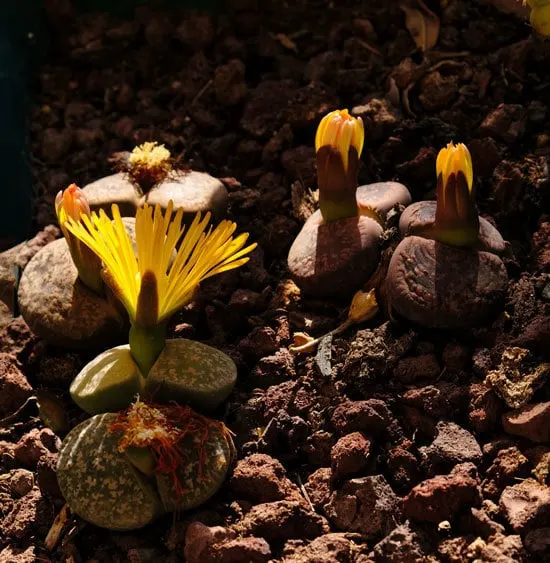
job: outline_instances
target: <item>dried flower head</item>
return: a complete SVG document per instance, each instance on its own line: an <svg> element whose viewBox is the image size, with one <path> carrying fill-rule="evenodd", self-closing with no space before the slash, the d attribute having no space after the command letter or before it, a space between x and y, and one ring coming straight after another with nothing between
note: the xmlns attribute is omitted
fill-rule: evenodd
<svg viewBox="0 0 550 563"><path fill-rule="evenodd" d="M133 181L145 192L149 191L153 186L161 182L165 179L172 169L171 160L171 153L164 145L160 145L156 142L146 142L134 148L128 157L126 169Z"/></svg>

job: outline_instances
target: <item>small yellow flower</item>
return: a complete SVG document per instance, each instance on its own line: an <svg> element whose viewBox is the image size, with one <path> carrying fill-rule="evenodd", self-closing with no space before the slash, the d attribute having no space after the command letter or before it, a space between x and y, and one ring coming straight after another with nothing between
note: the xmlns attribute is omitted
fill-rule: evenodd
<svg viewBox="0 0 550 563"><path fill-rule="evenodd" d="M256 244L245 246L248 237L247 233L232 237L237 225L227 219L214 228L209 226L210 212L202 218L199 212L183 237L185 227L182 223L183 209L179 208L173 217L173 205L171 201L164 215L159 205L154 208L146 204L137 210L135 230L136 234L137 257L123 222L117 205L112 205L113 221L102 211L83 218L81 223L69 218L65 226L71 233L96 253L103 263L102 277L127 309L132 324L148 327L154 327L160 325L176 312L191 301L200 282L219 273L239 267L248 261L247 255L255 248Z"/></svg>
<svg viewBox="0 0 550 563"><path fill-rule="evenodd" d="M437 188L437 198L434 236L439 241L448 244L467 247L475 245L479 232L479 218L475 202L475 186L473 180L473 169L471 156L467 147L461 143L455 145L451 142L439 152L436 162Z"/></svg>
<svg viewBox="0 0 550 563"><path fill-rule="evenodd" d="M341 156L343 163L345 172L347 172L349 159L349 153L352 148L357 152L357 156L360 157L363 148L364 140L364 126L361 118L356 118L350 115L347 109L330 112L322 119L318 127L316 135L315 144L316 151L325 146L330 146L337 150Z"/></svg>
<svg viewBox="0 0 550 563"><path fill-rule="evenodd" d="M58 192L55 201L55 208L58 221L62 229L64 224L68 217L72 218L76 221L80 220L81 214L90 215L90 207L86 196L83 190L73 183L66 189Z"/></svg>

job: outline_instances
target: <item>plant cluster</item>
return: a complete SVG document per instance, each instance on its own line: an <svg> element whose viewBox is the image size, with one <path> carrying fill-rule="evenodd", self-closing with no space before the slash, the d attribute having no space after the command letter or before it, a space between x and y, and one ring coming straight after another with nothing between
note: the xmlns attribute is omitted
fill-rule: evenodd
<svg viewBox="0 0 550 563"><path fill-rule="evenodd" d="M256 244L248 244L248 234L235 235L236 224L226 219L212 226L210 210L188 219L188 210L170 200L164 206L143 200L132 218L123 218L119 202L93 211L86 191L72 185L58 194L54 205L64 238L58 252L68 252L74 264L69 281L74 307L78 311L78 301L93 298L114 309L128 331L127 343L105 349L84 367L70 385L71 398L91 417L69 432L60 451L57 477L70 508L86 520L111 529L130 529L143 526L161 514L198 506L222 485L234 454L230 433L222 423L205 416L227 399L236 382L237 370L232 360L220 351L195 341L167 338L168 319L193 300L202 281L245 264ZM321 119L315 141L320 208L308 218L289 252L288 268L305 294L320 297L355 295L347 320L333 334L379 313L375 289L386 302L391 318L431 328L462 329L481 324L497 311L507 288L507 272L499 256L506 246L498 231L478 214L475 199L476 186L470 153L465 145L451 143L440 150L436 163L436 200L412 203L408 188L394 181L358 186L358 175L364 142L363 122L345 110L336 110ZM128 172L146 195L168 179L170 155L164 148L148 142L128 155ZM316 342L305 334L293 351L308 351Z"/></svg>

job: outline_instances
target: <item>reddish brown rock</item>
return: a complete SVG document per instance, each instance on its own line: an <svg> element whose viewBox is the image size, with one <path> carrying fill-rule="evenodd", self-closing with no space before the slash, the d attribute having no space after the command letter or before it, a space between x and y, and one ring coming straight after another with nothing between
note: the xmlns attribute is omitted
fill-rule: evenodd
<svg viewBox="0 0 550 563"><path fill-rule="evenodd" d="M32 393L32 388L26 378L20 370L17 360L9 354L0 353L0 419L5 416L11 414L19 408Z"/></svg>
<svg viewBox="0 0 550 563"><path fill-rule="evenodd" d="M357 473L366 467L370 451L370 440L360 432L354 432L343 437L335 444L331 451L331 463L333 478L338 479L347 475Z"/></svg>
<svg viewBox="0 0 550 563"><path fill-rule="evenodd" d="M244 79L245 75L245 66L241 60L233 59L226 64L219 66L216 70L214 76L214 90L218 101L221 105L228 106L233 106L238 104L243 101L247 93L247 87Z"/></svg>
<svg viewBox="0 0 550 563"><path fill-rule="evenodd" d="M254 454L238 462L230 482L232 490L242 497L257 503L264 503L282 500L286 498L302 502L303 498L300 493L298 487L287 478L285 469L278 461L265 454Z"/></svg>
<svg viewBox="0 0 550 563"><path fill-rule="evenodd" d="M434 355L432 354L423 354L423 355L404 358L400 360L394 370L394 377L398 380L404 383L410 383L416 380L435 380L441 372L441 370Z"/></svg>
<svg viewBox="0 0 550 563"><path fill-rule="evenodd" d="M499 503L500 509L504 517L515 532L523 534L530 530L546 525L550 520L550 487L539 483L533 479L528 479L513 486L505 488L501 496Z"/></svg>
<svg viewBox="0 0 550 563"><path fill-rule="evenodd" d="M513 446L499 451L491 466L487 469L485 478L482 483L483 497L496 499L504 487L513 483L515 479L525 476L528 470L529 464L528 460L517 447Z"/></svg>
<svg viewBox="0 0 550 563"><path fill-rule="evenodd" d="M550 526L533 530L528 533L525 538L525 545L529 552L536 554L546 554L550 553Z"/></svg>
<svg viewBox="0 0 550 563"><path fill-rule="evenodd" d="M465 346L451 341L450 343L446 344L443 351L442 358L446 369L452 373L456 373L465 371L470 367L472 355L470 350Z"/></svg>
<svg viewBox="0 0 550 563"><path fill-rule="evenodd" d="M59 439L54 435L52 431L46 428L40 430L35 428L22 437L16 445L14 451L15 456L18 462L27 467L35 468L42 455L57 451L58 443Z"/></svg>
<svg viewBox="0 0 550 563"><path fill-rule="evenodd" d="M423 411L427 415L436 419L447 418L451 418L468 403L465 389L462 387L449 382L441 382L435 384L422 387L412 388L405 392L402 397L402 402L415 407Z"/></svg>
<svg viewBox="0 0 550 563"><path fill-rule="evenodd" d="M310 500L316 510L321 511L323 510L325 504L329 502L332 490L331 486L332 480L332 469L328 468L321 468L317 470L309 476L304 486Z"/></svg>
<svg viewBox="0 0 550 563"><path fill-rule="evenodd" d="M282 563L352 563L356 561L355 554L359 551L356 545L342 533L330 533L317 538L304 545L298 545L286 544Z"/></svg>
<svg viewBox="0 0 550 563"><path fill-rule="evenodd" d="M493 173L492 189L497 215L514 216L517 212L519 203L522 197L523 185L524 176L522 172L518 166L511 162L504 160L498 164Z"/></svg>
<svg viewBox="0 0 550 563"><path fill-rule="evenodd" d="M471 433L452 422L442 422L438 423L436 427L437 435L435 439L430 446L424 447L419 450L425 465L433 471L441 467L451 467L459 463L469 462L478 463L482 460L482 451L477 441Z"/></svg>
<svg viewBox="0 0 550 563"><path fill-rule="evenodd" d="M208 546L200 559L200 563L267 563L272 560L270 545L263 538L253 537L246 537L233 539L219 543L215 543Z"/></svg>
<svg viewBox="0 0 550 563"><path fill-rule="evenodd" d="M23 497L33 489L34 485L34 474L30 471L23 469L15 469L7 473L4 473L0 478L0 493L6 493L15 499Z"/></svg>
<svg viewBox="0 0 550 563"><path fill-rule="evenodd" d="M472 157L473 168L476 172L476 176L484 178L490 178L495 168L501 160L501 155L497 143L490 137L473 139L467 143Z"/></svg>
<svg viewBox="0 0 550 563"><path fill-rule="evenodd" d="M275 541L282 541L294 538L314 538L329 532L329 528L325 519L305 507L303 503L295 501L284 500L275 502L260 504L253 507L236 527L240 531L247 535L252 535L265 538L268 542Z"/></svg>
<svg viewBox="0 0 550 563"><path fill-rule="evenodd" d="M415 448L412 442L405 440L396 446L388 449L386 462L391 473L392 483L398 492L410 490L411 486L420 480L421 472L419 461L413 451Z"/></svg>
<svg viewBox="0 0 550 563"><path fill-rule="evenodd" d="M62 500L63 498L57 479L56 467L57 463L57 454L48 452L41 456L37 464L37 481L42 495L50 497L55 500Z"/></svg>
<svg viewBox="0 0 550 563"><path fill-rule="evenodd" d="M20 541L38 532L45 532L49 526L53 521L54 515L42 497L39 490L36 486L31 492L24 496L16 502L11 512L5 516L2 522L4 534L9 538Z"/></svg>
<svg viewBox="0 0 550 563"><path fill-rule="evenodd" d="M537 230L533 235L531 240L533 265L536 270L542 272L550 272L550 216L543 216Z"/></svg>
<svg viewBox="0 0 550 563"><path fill-rule="evenodd" d="M479 561L485 563L522 563L526 561L526 556L520 535L506 535L498 533L491 536L485 541L480 538L475 539L462 554L470 560ZM461 563L466 559L462 558L455 561Z"/></svg>
<svg viewBox="0 0 550 563"><path fill-rule="evenodd" d="M399 525L393 530L382 540L374 546L375 561L382 563L397 563L418 562L425 561L426 555L426 546L424 541L416 532L412 530L409 521L403 525Z"/></svg>
<svg viewBox="0 0 550 563"><path fill-rule="evenodd" d="M349 480L339 489L333 492L330 502L325 506L326 515L338 529L346 531L363 533L368 538L379 538L388 533L395 525L401 514L398 497L382 475L378 475Z"/></svg>
<svg viewBox="0 0 550 563"><path fill-rule="evenodd" d="M389 426L393 419L391 412L383 401L376 399L370 399L363 401L347 401L339 405L334 411L331 420L333 426L341 433L346 433L358 431L363 431L369 433L377 434L384 431Z"/></svg>
<svg viewBox="0 0 550 563"><path fill-rule="evenodd" d="M206 556L206 551L209 546L215 543L222 542L228 539L232 539L236 536L232 530L219 526L209 527L198 521L193 521L188 525L185 535L185 539L184 556L187 563L204 563L203 554Z"/></svg>
<svg viewBox="0 0 550 563"><path fill-rule="evenodd" d="M478 487L477 473L474 465L470 463L465 463L456 466L449 475L439 475L433 478L426 480L414 487L404 500L404 514L413 520L436 523L453 518L462 508L472 506L479 502L480 498Z"/></svg>
<svg viewBox="0 0 550 563"><path fill-rule="evenodd" d="M520 409L506 413L502 417L502 421L505 431L510 434L524 437L534 442L546 442L550 441L550 402L529 404Z"/></svg>
<svg viewBox="0 0 550 563"><path fill-rule="evenodd" d="M294 358L286 348L282 348L274 354L260 359L254 368L251 374L251 378L254 386L261 388L266 388L272 385L278 384L295 377Z"/></svg>
<svg viewBox="0 0 550 563"><path fill-rule="evenodd" d="M271 328L266 326L255 327L247 337L240 342L238 347L241 352L251 357L260 358L274 353L279 349L279 345L275 331Z"/></svg>
<svg viewBox="0 0 550 563"><path fill-rule="evenodd" d="M481 134L503 140L508 143L511 143L518 139L525 132L526 112L523 106L515 104L507 104L501 103L498 107L490 111L481 124L478 130Z"/></svg>
<svg viewBox="0 0 550 563"><path fill-rule="evenodd" d="M480 383L474 383L469 386L468 393L469 401L468 406L469 410L468 415L468 420L475 430L480 433L486 433L493 430L499 420L502 409L501 403L495 393L486 384Z"/></svg>
<svg viewBox="0 0 550 563"><path fill-rule="evenodd" d="M363 105L355 106L351 112L354 116L361 117L364 123L366 139L377 140L389 137L398 125L401 118L401 114L399 110L392 105L389 101L385 99L372 98Z"/></svg>

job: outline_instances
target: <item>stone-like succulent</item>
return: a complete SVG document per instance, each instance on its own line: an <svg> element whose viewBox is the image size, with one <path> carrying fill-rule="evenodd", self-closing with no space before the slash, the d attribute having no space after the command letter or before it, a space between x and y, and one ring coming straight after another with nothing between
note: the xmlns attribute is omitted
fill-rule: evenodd
<svg viewBox="0 0 550 563"><path fill-rule="evenodd" d="M499 233L489 222L479 217L475 203L475 187L470 153L465 145L449 143L439 154L436 163L437 185L437 202L423 201L410 205L401 216L399 225L403 240L396 249L391 259L386 280L386 292L389 306L393 312L411 321L427 327L456 329L473 327L487 321L497 309L505 294L507 286L507 272L498 254L504 251L505 243Z"/></svg>
<svg viewBox="0 0 550 563"><path fill-rule="evenodd" d="M58 458L57 477L62 492L72 511L93 524L114 530L128 530L143 527L162 514L190 509L200 505L216 492L223 482L233 457L233 447L230 433L221 422L208 419L183 406L147 404L139 400L123 412L97 415L83 422L70 431L64 440Z"/></svg>
<svg viewBox="0 0 550 563"><path fill-rule="evenodd" d="M102 276L106 284L126 309L130 322L129 351L121 348L108 351L84 368L71 387L73 399L89 413L94 414L129 404L136 393L146 387L143 378L154 375L146 388L157 394L169 389L172 399L196 403L203 399L202 407L214 407L226 398L235 382L236 370L232 361L219 351L206 346L181 340L166 343L165 326L170 317L193 299L201 281L220 273L239 267L248 261L248 255L257 244L246 245L248 233L232 237L237 225L227 220L209 228L210 213L203 217L198 213L188 230L182 222L183 209L173 213L173 206L170 202L164 215L158 205L154 209L146 204L136 212L136 251L126 231L117 206L113 205L113 221L102 211L78 221L68 218L64 225L71 234L96 253L103 263Z"/></svg>
<svg viewBox="0 0 550 563"><path fill-rule="evenodd" d="M362 121L351 116L347 110L338 110L328 114L321 121L315 138L319 200L319 210L309 217L290 249L287 266L303 292L318 296L338 296L347 295L360 288L377 266L386 213L396 204L408 205L411 196L404 185L394 182L384 182L358 187L357 178L364 137Z"/></svg>
<svg viewBox="0 0 550 563"><path fill-rule="evenodd" d="M173 201L175 208L184 208L184 221L191 221L197 212L211 212L215 218L219 219L226 215L228 203L228 193L221 181L206 173L187 170L179 170L174 167L170 152L164 146L154 142L147 142L136 147L130 152L118 153L114 159L118 172L88 184L83 189L89 201L91 210L96 211L102 209L109 211L113 203L118 205L122 216L134 216L137 209L145 203L154 206L158 204L164 210L168 208L169 201Z"/></svg>

